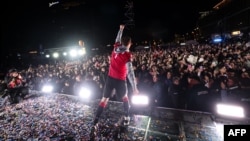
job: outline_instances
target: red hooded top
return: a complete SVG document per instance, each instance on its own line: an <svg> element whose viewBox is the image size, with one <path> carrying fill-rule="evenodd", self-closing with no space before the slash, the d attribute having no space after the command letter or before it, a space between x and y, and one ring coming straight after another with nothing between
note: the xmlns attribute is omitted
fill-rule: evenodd
<svg viewBox="0 0 250 141"><path fill-rule="evenodd" d="M109 71L108 75L113 78L122 80L126 80L127 73L127 69L126 64L127 62L131 61L132 56L131 54L126 47L122 46L119 42L116 42L114 46L114 50L112 52L110 59L110 64Z"/></svg>

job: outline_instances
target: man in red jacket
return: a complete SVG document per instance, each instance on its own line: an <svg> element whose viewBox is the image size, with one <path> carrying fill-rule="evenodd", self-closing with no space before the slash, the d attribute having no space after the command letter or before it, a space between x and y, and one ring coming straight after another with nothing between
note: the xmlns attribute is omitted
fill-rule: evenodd
<svg viewBox="0 0 250 141"><path fill-rule="evenodd" d="M9 92L5 94L8 94L9 94L11 102L12 103L17 103L19 98L24 98L28 93L28 87L25 86L26 83L25 79L23 79L22 75L18 72L16 71L18 70L12 69L14 70L10 70L9 74L6 77L6 82L8 91ZM8 95L4 95L6 96Z"/></svg>
<svg viewBox="0 0 250 141"><path fill-rule="evenodd" d="M122 37L123 31L125 26L120 24L120 28L117 35L113 50L110 57L110 63L108 75L105 85L102 99L101 99L98 107L96 113L94 121L94 125L91 132L92 134L96 131L98 121L111 96L112 92L114 88L119 99L120 97L123 102L124 108L124 114L123 125L128 125L130 120L129 113L129 108L130 108L128 95L128 91L126 79L127 77L132 87L133 93L135 94L139 93L136 85L136 81L133 68L132 65L132 55L130 51L129 50L132 44L131 38L127 36Z"/></svg>

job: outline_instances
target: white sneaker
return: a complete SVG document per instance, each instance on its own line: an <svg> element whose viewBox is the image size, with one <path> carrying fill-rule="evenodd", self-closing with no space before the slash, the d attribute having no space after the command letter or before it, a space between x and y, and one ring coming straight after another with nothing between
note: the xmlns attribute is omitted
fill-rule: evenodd
<svg viewBox="0 0 250 141"><path fill-rule="evenodd" d="M124 117L123 124L126 126L128 126L130 122L130 117L128 116L126 117Z"/></svg>

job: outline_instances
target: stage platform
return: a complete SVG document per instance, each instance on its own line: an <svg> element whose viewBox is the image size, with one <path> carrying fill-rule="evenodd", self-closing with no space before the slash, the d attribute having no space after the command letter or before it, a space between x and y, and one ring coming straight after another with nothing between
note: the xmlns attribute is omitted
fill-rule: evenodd
<svg viewBox="0 0 250 141"><path fill-rule="evenodd" d="M34 94L19 103L1 107L0 114L0 141L25 140L29 140L74 141L85 141L89 140L89 134L96 108L99 100L91 101L83 101L79 99L79 97L57 94L50 95ZM123 112L123 107L122 102L110 101L101 117L97 136L96 140L109 141L125 140L136 141L217 141L223 141L223 125L245 124L249 124L250 120L247 118L234 120L232 119L224 119L220 117L216 117L215 114L196 111L191 111L167 108L159 107L137 107L132 104L131 111L131 122L127 130L127 134L123 134L115 128L114 125L120 118Z"/></svg>

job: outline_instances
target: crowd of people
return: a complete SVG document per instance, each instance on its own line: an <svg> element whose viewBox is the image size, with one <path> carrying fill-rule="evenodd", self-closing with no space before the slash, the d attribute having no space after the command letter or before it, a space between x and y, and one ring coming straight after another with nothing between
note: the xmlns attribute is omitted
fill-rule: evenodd
<svg viewBox="0 0 250 141"><path fill-rule="evenodd" d="M206 44L201 44L197 45L163 48L153 48L150 50L143 50L131 52L133 56L132 62L137 84L140 93L148 94L151 98L151 103L156 106L179 108L194 110L207 110L205 105L214 101L214 100L225 101L229 100L229 97L235 94L239 96L243 95L247 95L250 85L250 48L246 41L239 44L214 44L210 45ZM28 84L29 88L35 90L41 90L43 85L50 83L53 84L55 93L62 93L72 95L77 95L80 86L84 84L92 88L94 94L98 98L102 97L103 88L106 82L110 60L109 54L103 54L101 55L89 56L88 59L80 60L63 60L59 61L54 64L44 64L34 65L19 71L25 84ZM113 91L112 100L116 100L115 90ZM128 83L129 92L132 93L130 85ZM2 80L2 85L6 81Z"/></svg>
<svg viewBox="0 0 250 141"><path fill-rule="evenodd" d="M94 99L101 99L95 114L94 119L99 119L103 110L106 106L109 99L116 101L123 101L125 113L130 106L128 102L133 93L145 94L150 97L150 106L165 107L198 111L213 112L212 106L216 101L225 102L240 101L241 98L245 97L249 98L250 82L250 47L249 42L245 41L227 44L200 44L165 48L157 47L153 47L149 50L143 50L129 51L128 49L131 45L131 39L125 38L127 45L119 44L112 54L103 54L85 57L74 60L59 60L50 64L36 64L21 70L11 69L1 81L1 89L4 93L6 89L11 90L15 89L17 93L25 97L27 90L22 88L29 88L30 90L41 91L44 85L53 85L53 93L59 93L69 95L78 96L80 90L82 86L91 89ZM26 99L22 102L7 106L1 105L3 110L0 116L1 127L0 138L8 139L29 138L32 136L36 138L53 138L54 135L62 137L65 134L74 135L74 138L82 138L87 133L86 130L90 127L82 128L83 121L79 118L72 122L76 115L87 114L82 110L72 110L79 112L71 114L67 110L68 108L75 109L81 108L81 105L69 101L65 102L65 98L56 98L61 102L49 102L49 104L42 105L37 101L46 101L43 96L37 99ZM60 108L52 108L50 107L60 106ZM129 112L125 115L129 118ZM36 115L37 118L28 115ZM71 118L59 118L63 116ZM88 122L93 120L91 116ZM118 57L120 62L116 62Z"/></svg>

